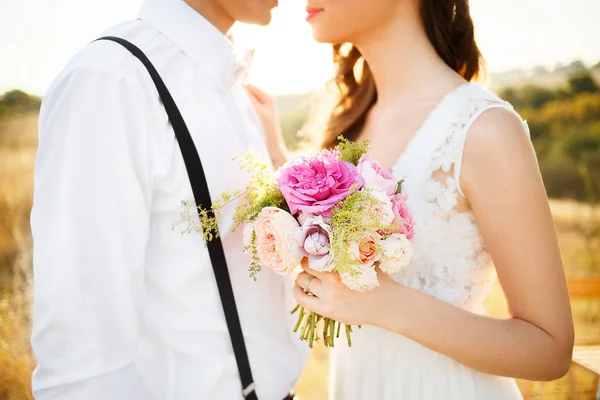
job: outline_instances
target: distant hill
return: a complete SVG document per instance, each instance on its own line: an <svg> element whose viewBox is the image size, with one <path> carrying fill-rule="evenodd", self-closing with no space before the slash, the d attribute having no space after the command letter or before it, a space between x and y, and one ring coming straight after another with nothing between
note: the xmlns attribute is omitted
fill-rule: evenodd
<svg viewBox="0 0 600 400"><path fill-rule="evenodd" d="M0 118L10 115L15 115L40 111L41 99L40 97L30 95L20 90L12 90L0 96Z"/></svg>
<svg viewBox="0 0 600 400"><path fill-rule="evenodd" d="M519 87L525 85L532 85L551 88L554 88L564 84L570 76L576 75L588 71L593 75L596 80L600 80L600 62L590 67L587 66L581 61L576 60L566 65L558 64L554 69L550 69L544 66L538 66L527 69L515 69L503 72L489 73L486 78L486 82L493 91L498 91L508 87Z"/></svg>

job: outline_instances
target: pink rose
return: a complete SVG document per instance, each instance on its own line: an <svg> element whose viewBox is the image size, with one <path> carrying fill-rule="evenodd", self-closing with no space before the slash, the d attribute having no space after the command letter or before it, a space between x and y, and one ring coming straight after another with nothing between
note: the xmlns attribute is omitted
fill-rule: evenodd
<svg viewBox="0 0 600 400"><path fill-rule="evenodd" d="M334 266L331 261L330 254L330 248L331 228L321 216L314 217L310 216L305 221L301 227L296 229L294 236L296 246L304 251L305 256L307 256L309 268L317 271L326 272L332 271Z"/></svg>
<svg viewBox="0 0 600 400"><path fill-rule="evenodd" d="M348 162L339 160L332 155L323 153L314 157L299 157L281 169L277 180L277 184L287 203L292 214L303 213L330 217L333 206L342 201L350 194L362 188L364 181L358 172L355 166Z"/></svg>
<svg viewBox="0 0 600 400"><path fill-rule="evenodd" d="M404 234L410 241L414 236L414 220L412 212L407 202L407 196L404 194L398 194L391 197L392 205L392 209L394 213L394 218L393 225L397 227L397 231L394 233Z"/></svg>
<svg viewBox="0 0 600 400"><path fill-rule="evenodd" d="M297 247L294 242L293 233L299 226L295 218L285 211L278 208L270 207L266 207L259 214L256 220L252 225L256 236L256 249L258 253L259 264L281 274L291 272L295 267L299 265L303 256L297 251ZM246 236L249 229L245 229Z"/></svg>
<svg viewBox="0 0 600 400"><path fill-rule="evenodd" d="M380 237L377 235L366 234L358 243L351 243L349 246L349 251L352 257L363 266L371 266L381 258L381 255L379 247L379 243Z"/></svg>
<svg viewBox="0 0 600 400"><path fill-rule="evenodd" d="M374 160L367 155L363 154L357 166L359 173L364 179L366 188L371 188L385 192L389 197L395 194L398 188L398 183L394 177L391 169L383 168L381 164L378 161Z"/></svg>

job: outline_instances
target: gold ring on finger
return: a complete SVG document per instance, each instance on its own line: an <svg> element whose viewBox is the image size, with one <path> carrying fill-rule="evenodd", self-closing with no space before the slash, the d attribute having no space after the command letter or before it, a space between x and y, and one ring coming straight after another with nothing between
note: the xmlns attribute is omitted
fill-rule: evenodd
<svg viewBox="0 0 600 400"><path fill-rule="evenodd" d="M310 275L307 278L306 285L304 291L307 294L311 293L310 292L309 287L311 282L314 278L314 276Z"/></svg>

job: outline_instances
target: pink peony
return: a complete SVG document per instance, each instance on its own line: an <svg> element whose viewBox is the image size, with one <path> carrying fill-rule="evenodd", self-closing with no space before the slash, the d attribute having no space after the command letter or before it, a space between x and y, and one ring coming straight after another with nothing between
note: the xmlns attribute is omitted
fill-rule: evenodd
<svg viewBox="0 0 600 400"><path fill-rule="evenodd" d="M324 160L326 159L330 161L332 160L336 160L340 158L342 154L339 150L334 149L330 150L328 149L322 149L316 156L316 157Z"/></svg>
<svg viewBox="0 0 600 400"><path fill-rule="evenodd" d="M374 160L367 155L363 154L357 166L359 173L364 179L365 183L365 187L385 192L389 197L395 194L398 188L398 183L395 178L391 169L383 168L381 164L378 161Z"/></svg>
<svg viewBox="0 0 600 400"><path fill-rule="evenodd" d="M352 257L363 266L371 266L381 258L381 254L379 248L379 242L380 238L378 234L370 235L372 234L367 234L357 243L351 243L349 246L349 251Z"/></svg>
<svg viewBox="0 0 600 400"><path fill-rule="evenodd" d="M342 201L350 194L362 188L365 180L359 175L355 166L348 162L339 160L331 154L321 154L315 157L302 157L283 167L279 172L277 184L287 203L292 214L305 213L330 217L333 206Z"/></svg>
<svg viewBox="0 0 600 400"><path fill-rule="evenodd" d="M255 222L251 226L256 234L256 241L255 243L260 265L282 274L290 272L299 265L303 255L299 253L293 239L293 232L299 227L298 223L294 217L285 211L278 208L270 207L266 207L259 214ZM244 240L245 244L249 244L248 235L252 234L251 228L244 227Z"/></svg>
<svg viewBox="0 0 600 400"><path fill-rule="evenodd" d="M331 261L330 254L330 248L331 228L320 215L315 217L308 217L300 228L296 229L294 236L296 246L304 251L305 256L307 256L309 268L317 271L326 272L332 271L334 266Z"/></svg>
<svg viewBox="0 0 600 400"><path fill-rule="evenodd" d="M393 224L398 228L395 233L403 234L411 241L414 236L414 219L411 211L407 203L407 196L404 194L394 195L391 199L392 203L392 207L394 214L394 219Z"/></svg>

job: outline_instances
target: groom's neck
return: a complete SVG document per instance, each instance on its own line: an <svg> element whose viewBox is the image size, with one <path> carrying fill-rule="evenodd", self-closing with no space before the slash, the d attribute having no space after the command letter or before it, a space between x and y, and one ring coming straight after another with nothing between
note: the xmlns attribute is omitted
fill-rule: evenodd
<svg viewBox="0 0 600 400"><path fill-rule="evenodd" d="M225 35L226 35L233 25L235 21L224 9L218 0L185 0L186 3L218 29Z"/></svg>

